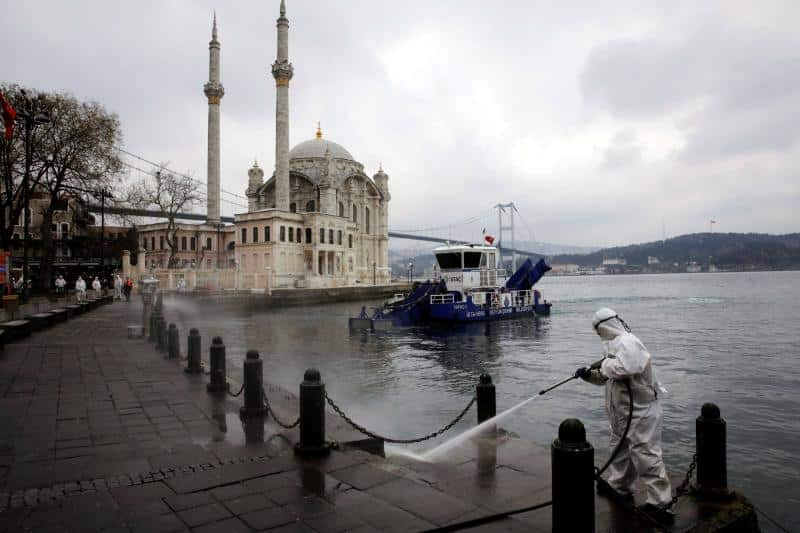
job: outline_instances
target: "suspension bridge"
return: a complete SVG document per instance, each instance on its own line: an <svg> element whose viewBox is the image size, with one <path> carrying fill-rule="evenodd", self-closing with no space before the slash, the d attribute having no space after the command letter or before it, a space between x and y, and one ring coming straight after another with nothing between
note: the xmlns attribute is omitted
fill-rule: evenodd
<svg viewBox="0 0 800 533"><path fill-rule="evenodd" d="M487 219L497 213L497 226L496 243L503 257L516 264L516 256L541 257L541 253L516 247L515 213L523 223L531 241L535 240L532 232L514 203L510 202L497 204L477 215L445 225L416 229L388 230L389 238L435 243L467 244L474 242L450 237L451 232L463 235L470 226L481 225L486 228ZM165 171L188 178L197 183L200 199L204 202L206 183L196 178L170 169L166 166L116 146L122 163L131 173L136 173L141 177L153 177L158 172ZM90 212L129 217L139 217L151 219L168 219L167 214L157 209L140 208L120 205L92 203L88 205ZM220 201L243 212L247 211L247 197L221 188ZM207 217L205 213L187 211L176 214L175 219L187 221L206 221ZM233 223L235 218L231 216L220 216L221 223ZM446 237L437 233L448 232ZM141 167L149 166L150 170Z"/></svg>

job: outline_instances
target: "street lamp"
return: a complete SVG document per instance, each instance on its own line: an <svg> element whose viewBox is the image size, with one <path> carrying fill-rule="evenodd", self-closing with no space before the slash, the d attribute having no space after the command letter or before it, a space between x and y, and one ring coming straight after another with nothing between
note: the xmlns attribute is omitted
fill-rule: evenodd
<svg viewBox="0 0 800 533"><path fill-rule="evenodd" d="M40 109L41 99L34 99L27 95L25 91L21 90L24 100L23 106L17 113L18 120L22 119L24 130L25 164L25 170L22 184L23 198L23 269L22 273L23 285L23 295L27 298L28 270L28 238L30 223L29 203L30 197L29 191L31 162L32 156L31 138L35 129L40 125L51 122L50 115Z"/></svg>

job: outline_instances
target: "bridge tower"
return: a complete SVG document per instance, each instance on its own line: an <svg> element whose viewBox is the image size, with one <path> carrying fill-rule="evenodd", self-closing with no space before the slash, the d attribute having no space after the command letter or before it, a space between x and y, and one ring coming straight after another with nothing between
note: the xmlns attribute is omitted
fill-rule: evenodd
<svg viewBox="0 0 800 533"><path fill-rule="evenodd" d="M515 242L514 213L517 209L513 202L502 204L498 204L494 206L498 211L498 249L501 263L504 257L510 257L512 265L512 272L515 272L517 268L517 260L516 253L512 251L509 255L503 253L502 246L505 242L504 236L504 232L509 232L510 242L510 249L516 249ZM509 224L504 226L504 213L509 219Z"/></svg>
<svg viewBox="0 0 800 533"><path fill-rule="evenodd" d="M220 81L220 45L217 34L216 14L214 14L212 29L212 38L209 44L209 80L204 86L204 92L208 100L208 127L207 168L207 223L216 225L220 224L220 103L225 91Z"/></svg>

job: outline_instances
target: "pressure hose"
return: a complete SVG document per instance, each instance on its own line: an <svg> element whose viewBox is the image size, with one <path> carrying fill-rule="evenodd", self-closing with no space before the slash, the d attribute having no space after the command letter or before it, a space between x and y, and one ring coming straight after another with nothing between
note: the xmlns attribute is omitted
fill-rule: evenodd
<svg viewBox="0 0 800 533"><path fill-rule="evenodd" d="M489 523L514 515L540 509L552 505L552 499L526 507L509 511L503 512L429 530L439 532L456 531ZM607 484L601 477L619 453L627 437L632 421L634 407L632 391L629 379L621 380L626 386L629 398L629 412L627 416L626 425L622 436L609 457L601 468L595 467L595 478L598 483ZM542 395L578 377L574 375L546 389L540 391L538 395ZM603 360L601 359L590 366L589 368L594 370L599 368Z"/></svg>

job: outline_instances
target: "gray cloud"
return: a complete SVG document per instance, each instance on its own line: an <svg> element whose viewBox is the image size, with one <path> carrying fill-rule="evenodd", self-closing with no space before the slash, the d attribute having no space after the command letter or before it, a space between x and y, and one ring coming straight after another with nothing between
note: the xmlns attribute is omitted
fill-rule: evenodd
<svg viewBox="0 0 800 533"><path fill-rule="evenodd" d="M705 229L708 217L720 215L719 230L795 232L800 221L789 205L800 203L798 128L800 69L797 5L790 2L622 2L611 7L594 2L559 4L515 0L493 5L479 0L382 2L287 0L290 22L290 57L296 68L290 94L292 145L313 136L317 119L328 137L344 145L373 173L381 162L390 174L392 194L390 225L395 228L438 226L486 212L486 217L469 226L448 231L451 237L475 238L483 227L497 224L488 207L514 199L537 239L578 244L615 244L660 237L662 218L671 234ZM5 51L2 79L40 88L67 90L82 98L98 100L121 116L127 149L156 161L170 160L175 168L205 175L207 49L212 8L217 8L222 46L222 81L227 91L222 103L222 187L241 195L253 156L268 170L274 163L274 84L268 69L274 58L277 0L211 4L187 0L127 2L33 0L9 3L0 22L0 46ZM224 203L227 214L241 209Z"/></svg>

